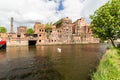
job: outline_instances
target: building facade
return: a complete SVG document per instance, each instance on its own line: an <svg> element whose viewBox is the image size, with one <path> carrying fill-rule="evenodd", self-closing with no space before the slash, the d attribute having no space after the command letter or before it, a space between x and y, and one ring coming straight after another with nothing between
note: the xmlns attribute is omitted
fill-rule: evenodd
<svg viewBox="0 0 120 80"><path fill-rule="evenodd" d="M61 24L58 26L54 24L51 28L52 28L52 30L48 38L47 38L46 34L47 34L45 29L45 25L40 23L35 24L34 28L35 32L35 34L39 35L38 36L37 43L37 45L42 44L64 44L79 43L99 43L99 39L98 38L94 38L91 30L90 29L90 25L85 22L84 18L81 18L76 21L73 23L72 24L72 20L67 17L61 19Z"/></svg>
<svg viewBox="0 0 120 80"><path fill-rule="evenodd" d="M21 27L17 27L17 37L25 38L26 36L25 35L27 31L27 27L25 26L19 26Z"/></svg>
<svg viewBox="0 0 120 80"><path fill-rule="evenodd" d="M76 22L71 22L73 21L67 17L60 19L60 24L59 26L55 24L54 24L49 27L53 30L49 32L51 33L49 35L48 37L48 32L46 31L45 24L41 24L40 22L36 22L34 26L34 35L36 36L27 36L25 35L27 30L27 27L23 26L18 27L17 29L17 33L0 33L0 37L5 40L7 40L8 45L28 45L28 41L31 40L32 40L36 41L36 45L42 45L46 44L44 45L55 44L76 44L81 43L79 44L84 43L99 43L99 39L98 38L94 38L89 24L87 24L84 18L81 18L75 21Z"/></svg>
<svg viewBox="0 0 120 80"><path fill-rule="evenodd" d="M59 43L60 42L59 33L57 29L55 28L57 27L53 25L52 27L52 31L49 37L49 40L48 41L52 43Z"/></svg>
<svg viewBox="0 0 120 80"><path fill-rule="evenodd" d="M45 26L42 24L38 22L36 22L34 26L34 34L37 34L37 41L36 45L38 45L43 44L47 42L47 35L45 34L47 34L45 30Z"/></svg>

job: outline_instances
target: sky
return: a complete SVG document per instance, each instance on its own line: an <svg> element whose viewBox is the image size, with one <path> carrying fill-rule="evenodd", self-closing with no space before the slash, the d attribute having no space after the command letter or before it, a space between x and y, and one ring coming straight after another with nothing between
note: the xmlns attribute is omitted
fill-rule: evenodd
<svg viewBox="0 0 120 80"><path fill-rule="evenodd" d="M89 15L93 14L95 10L99 8L101 6L105 4L108 0L0 0L0 26L3 26L7 28L7 32L10 32L10 20L12 16L14 19L14 24L13 22L14 30L16 33L17 27L22 26L27 26L29 28L33 28L35 22L40 22L44 24L49 22L53 22L53 23L64 17L69 17L73 22L82 17L85 18L87 23L90 23Z"/></svg>

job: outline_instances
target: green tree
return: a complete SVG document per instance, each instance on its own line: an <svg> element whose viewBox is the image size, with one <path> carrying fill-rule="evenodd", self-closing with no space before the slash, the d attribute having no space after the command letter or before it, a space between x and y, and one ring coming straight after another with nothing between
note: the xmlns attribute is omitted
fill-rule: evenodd
<svg viewBox="0 0 120 80"><path fill-rule="evenodd" d="M33 34L34 32L32 28L28 28L26 34Z"/></svg>
<svg viewBox="0 0 120 80"><path fill-rule="evenodd" d="M59 20L55 23L56 27L60 27L62 23L62 19Z"/></svg>
<svg viewBox="0 0 120 80"><path fill-rule="evenodd" d="M0 27L0 33L6 33L7 31L7 29L5 27L1 26Z"/></svg>
<svg viewBox="0 0 120 80"><path fill-rule="evenodd" d="M52 22L50 23L45 24L45 29L47 33L47 38L49 38L49 36L52 31Z"/></svg>
<svg viewBox="0 0 120 80"><path fill-rule="evenodd" d="M106 40L110 40L113 46L115 47L114 40L120 38L120 0L109 0L107 3L94 12L94 14L89 17L92 19L91 24L91 28L94 35L94 36L99 38L103 41Z"/></svg>

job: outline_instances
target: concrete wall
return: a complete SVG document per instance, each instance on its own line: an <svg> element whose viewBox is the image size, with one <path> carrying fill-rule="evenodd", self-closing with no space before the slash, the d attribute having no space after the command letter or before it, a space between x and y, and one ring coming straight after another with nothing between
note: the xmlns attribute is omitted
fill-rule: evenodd
<svg viewBox="0 0 120 80"><path fill-rule="evenodd" d="M7 40L7 46L28 46L28 40L21 40L23 41L19 40Z"/></svg>

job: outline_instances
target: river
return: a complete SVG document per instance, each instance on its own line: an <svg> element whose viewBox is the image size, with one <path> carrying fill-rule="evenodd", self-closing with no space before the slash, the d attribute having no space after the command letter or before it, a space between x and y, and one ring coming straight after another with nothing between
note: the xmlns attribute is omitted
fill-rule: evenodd
<svg viewBox="0 0 120 80"><path fill-rule="evenodd" d="M7 47L6 50L0 50L0 80L90 80L90 77L91 75L94 71L100 60L102 56L105 51L106 46L103 44L86 44L82 45L60 45L42 46L31 46L29 47L25 46L11 47ZM61 52L58 52L58 48L62 49L61 50Z"/></svg>

